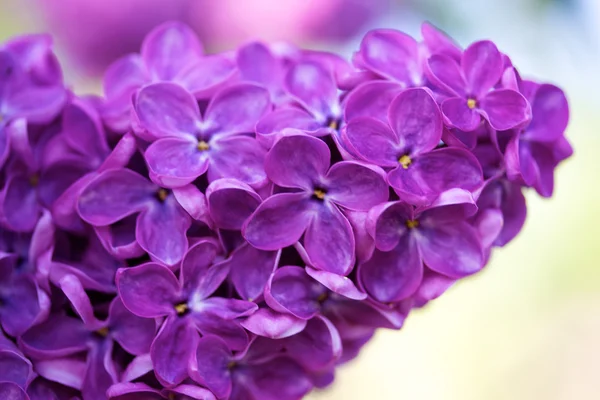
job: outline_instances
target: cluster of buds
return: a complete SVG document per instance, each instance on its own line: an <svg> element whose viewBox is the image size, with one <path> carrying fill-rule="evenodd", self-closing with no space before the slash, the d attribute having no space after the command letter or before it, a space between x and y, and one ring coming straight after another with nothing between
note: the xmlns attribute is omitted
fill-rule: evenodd
<svg viewBox="0 0 600 400"><path fill-rule="evenodd" d="M559 87L522 79L508 57L489 41L475 42L464 50L431 25L423 24L421 42L395 30L374 30L365 36L351 63L334 54L252 42L228 53L207 55L190 28L171 22L150 32L139 52L116 61L105 74L103 97L75 95L65 87L49 38L41 36L18 37L0 48L0 399L174 399L293 400L333 381L336 366L354 358L378 328L400 329L409 312L437 298L457 280L482 270L493 248L507 244L520 230L527 214L523 189L532 188L545 197L552 195L554 168L573 152L564 135L568 119L568 102Z"/></svg>

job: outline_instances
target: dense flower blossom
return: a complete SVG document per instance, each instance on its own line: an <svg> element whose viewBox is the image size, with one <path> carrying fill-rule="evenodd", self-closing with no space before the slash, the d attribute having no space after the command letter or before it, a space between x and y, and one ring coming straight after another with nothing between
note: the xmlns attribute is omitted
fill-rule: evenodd
<svg viewBox="0 0 600 400"><path fill-rule="evenodd" d="M491 41L477 42L464 50L432 25L424 24L422 42L393 30L373 30L364 39L351 64L332 54L252 42L231 53L207 55L189 27L169 22L150 33L139 53L117 60L105 76L105 98L75 96L66 89L46 36L31 36L9 41L0 50L0 399L107 399L295 400L332 383L337 365L353 359L378 329L401 329L411 311L433 301L459 280L483 269L496 248L510 242L522 229L527 213L524 189L532 188L544 197L553 194L555 167L573 153L565 134L569 113L566 97L558 87L521 78L517 70Z"/></svg>

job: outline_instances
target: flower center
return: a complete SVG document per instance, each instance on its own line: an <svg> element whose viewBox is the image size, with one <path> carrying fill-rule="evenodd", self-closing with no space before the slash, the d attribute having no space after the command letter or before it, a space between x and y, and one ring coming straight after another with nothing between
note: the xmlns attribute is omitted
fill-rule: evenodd
<svg viewBox="0 0 600 400"><path fill-rule="evenodd" d="M102 337L106 337L108 335L109 331L108 327L103 327L99 329L94 332Z"/></svg>
<svg viewBox="0 0 600 400"><path fill-rule="evenodd" d="M30 176L29 181L30 185L33 187L37 187L39 184L39 175L35 174L34 174Z"/></svg>
<svg viewBox="0 0 600 400"><path fill-rule="evenodd" d="M237 362L235 361L231 361L227 364L227 368L230 370L237 366Z"/></svg>
<svg viewBox="0 0 600 400"><path fill-rule="evenodd" d="M157 197L160 202L164 202L167 198L169 194L169 192L165 189L162 188L158 190L156 194Z"/></svg>
<svg viewBox="0 0 600 400"><path fill-rule="evenodd" d="M327 292L325 292L321 294L317 297L317 302L320 304L324 303L329 297L329 293Z"/></svg>
<svg viewBox="0 0 600 400"><path fill-rule="evenodd" d="M187 303L178 303L180 304L176 304L175 307L174 307L178 315L180 315L180 316L184 314L188 311L188 307Z"/></svg>
<svg viewBox="0 0 600 400"><path fill-rule="evenodd" d="M320 201L324 200L325 196L327 192L325 189L320 188L316 188L313 192L313 197Z"/></svg>
<svg viewBox="0 0 600 400"><path fill-rule="evenodd" d="M419 226L419 221L417 220L407 220L406 223L407 228L409 229L413 229Z"/></svg>
<svg viewBox="0 0 600 400"><path fill-rule="evenodd" d="M470 97L467 101L467 105L469 108L470 109L474 109L477 105L477 101L475 99L471 98Z"/></svg>
<svg viewBox="0 0 600 400"><path fill-rule="evenodd" d="M334 119L330 119L327 124L328 127L334 130L338 130L339 126L339 124L338 120Z"/></svg>
<svg viewBox="0 0 600 400"><path fill-rule="evenodd" d="M200 151L206 151L210 149L210 147L208 143L206 141L202 140L200 141L199 141L197 145L197 149Z"/></svg>
<svg viewBox="0 0 600 400"><path fill-rule="evenodd" d="M398 161L402 166L403 169L408 169L412 162L411 158L407 155L404 155L400 157Z"/></svg>

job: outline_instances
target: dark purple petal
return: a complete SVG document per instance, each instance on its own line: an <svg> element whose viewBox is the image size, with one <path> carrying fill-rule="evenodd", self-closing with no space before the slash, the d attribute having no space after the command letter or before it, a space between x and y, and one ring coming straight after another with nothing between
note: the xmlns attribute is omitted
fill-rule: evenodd
<svg viewBox="0 0 600 400"><path fill-rule="evenodd" d="M41 209L35 189L25 175L16 175L9 180L5 187L4 198L2 202L2 213L6 219L7 224L15 231L24 232L32 231L37 223Z"/></svg>
<svg viewBox="0 0 600 400"><path fill-rule="evenodd" d="M315 316L319 312L320 308L319 298L322 294L327 293L327 289L307 275L303 268L290 266L277 269L265 290L265 300L270 307L277 311L290 313L299 318L307 320Z"/></svg>
<svg viewBox="0 0 600 400"><path fill-rule="evenodd" d="M107 390L106 395L109 400L161 400L165 399L158 390L154 389L143 383L136 383L125 382L119 383L113 385Z"/></svg>
<svg viewBox="0 0 600 400"><path fill-rule="evenodd" d="M397 156L407 155L417 155L432 150L438 145L442 135L443 126L442 115L436 102L426 89L418 88L405 90L392 101L389 108L388 115L390 124L399 139L399 150L404 151Z"/></svg>
<svg viewBox="0 0 600 400"><path fill-rule="evenodd" d="M95 399L100 400L106 398L106 391L111 385L117 382L115 367L112 360L112 341L106 340L91 347L88 353L86 362L87 366L85 377L81 388L82 396L86 399Z"/></svg>
<svg viewBox="0 0 600 400"><path fill-rule="evenodd" d="M325 179L326 185L328 189L327 194L327 198L339 205L352 210L359 211L367 211L374 206L388 200L389 194L389 188L384 179L384 171L371 166L365 165L350 161L346 161L337 163L331 167Z"/></svg>
<svg viewBox="0 0 600 400"><path fill-rule="evenodd" d="M178 280L172 272L165 266L155 263L149 263L135 267L118 270L116 282L119 293L125 307L134 314L146 318L152 318L176 313L174 307L180 299L180 288Z"/></svg>
<svg viewBox="0 0 600 400"><path fill-rule="evenodd" d="M122 300L117 296L111 303L109 311L109 315L108 326L111 337L116 341L128 352L134 355L140 355L148 353L155 333L155 321L151 319L141 318L131 313L123 304Z"/></svg>
<svg viewBox="0 0 600 400"><path fill-rule="evenodd" d="M175 397L182 400L186 400L190 399L195 400L216 400L215 395L207 389L200 387L196 385L188 384L181 384L171 389L163 391L163 393L175 394L179 394L181 396Z"/></svg>
<svg viewBox="0 0 600 400"><path fill-rule="evenodd" d="M312 371L319 371L328 367L332 367L340 356L342 351L342 346L341 339L337 330L333 324L327 319L321 316L317 316L307 322L306 328L301 332L286 340L286 348L289 355L306 369Z"/></svg>
<svg viewBox="0 0 600 400"><path fill-rule="evenodd" d="M215 224L220 229L241 230L243 224L247 219L256 209L261 202L260 196L248 185L234 179L221 179L215 181L210 184L206 191L206 196L211 217Z"/></svg>
<svg viewBox="0 0 600 400"><path fill-rule="evenodd" d="M503 215L503 228L498 238L494 244L497 246L503 246L509 242L519 233L523 226L526 218L527 213L526 200L523 194L520 186L507 182L502 185L502 197L501 208Z"/></svg>
<svg viewBox="0 0 600 400"><path fill-rule="evenodd" d="M89 330L97 330L104 326L105 324L97 319L94 314L92 304L81 283L75 275L65 275L59 280L58 285L65 295L71 304L74 310L79 316Z"/></svg>
<svg viewBox="0 0 600 400"><path fill-rule="evenodd" d="M276 251L265 251L257 249L248 244L244 244L233 252L229 258L222 263L230 270L230 279L234 287L241 298L250 301L254 301L262 294L270 276L276 268L279 259L280 253Z"/></svg>
<svg viewBox="0 0 600 400"><path fill-rule="evenodd" d="M229 369L229 364L232 360L232 354L225 342L216 336L205 336L199 340L195 351L195 355L190 365L190 376L197 382L205 386L215 394L219 398L226 398L231 394L232 386L231 373Z"/></svg>
<svg viewBox="0 0 600 400"><path fill-rule="evenodd" d="M414 212L412 207L406 203L398 201L399 202L391 202L372 209L369 213L366 224L370 235L374 238L376 247L382 251L390 251L398 246L403 236L408 235L407 221L414 220Z"/></svg>
<svg viewBox="0 0 600 400"><path fill-rule="evenodd" d="M264 116L256 125L257 139L261 145L267 148L271 148L282 135L282 131L287 128L295 128L316 135L320 133L320 129L323 128L323 124L318 122L310 113L300 108L284 107L273 111Z"/></svg>
<svg viewBox="0 0 600 400"><path fill-rule="evenodd" d="M307 323L305 319L298 318L290 314L277 312L267 307L260 309L243 321L241 325L250 332L257 335L273 339L281 339L296 335L304 329Z"/></svg>
<svg viewBox="0 0 600 400"><path fill-rule="evenodd" d="M507 89L500 89L487 94L480 102L479 106L486 116L491 126L497 130L506 130L521 126L530 120L532 116L532 112L531 107L523 95L513 90Z"/></svg>
<svg viewBox="0 0 600 400"><path fill-rule="evenodd" d="M422 282L417 291L412 298L416 307L422 307L428 302L437 298L449 289L457 280L452 279L426 268L424 273Z"/></svg>
<svg viewBox="0 0 600 400"><path fill-rule="evenodd" d="M238 351L246 349L250 341L249 335L239 322L234 320L225 320L217 316L207 313L192 313L191 316L197 329L201 332L203 336L209 335L213 335L217 336L223 340L231 350Z"/></svg>
<svg viewBox="0 0 600 400"><path fill-rule="evenodd" d="M15 383L9 382L0 382L0 398L10 400L29 400L29 397L24 390Z"/></svg>
<svg viewBox="0 0 600 400"><path fill-rule="evenodd" d="M311 221L313 217L310 211L311 206L310 199L305 193L281 193L273 196L264 201L252 215L248 219L242 229L243 236L253 246L263 250L278 250L284 247L292 245L299 240Z"/></svg>
<svg viewBox="0 0 600 400"><path fill-rule="evenodd" d="M503 71L503 63L502 56L493 42L489 41L480 41L472 44L465 50L462 56L461 64L469 91L469 95L479 98L491 89L501 78Z"/></svg>
<svg viewBox="0 0 600 400"><path fill-rule="evenodd" d="M26 354L36 357L43 358L52 358L68 356L87 349L89 339L91 334L81 321L77 319L60 315L54 315L44 323L35 326L26 332L20 339L20 346Z"/></svg>
<svg viewBox="0 0 600 400"><path fill-rule="evenodd" d="M38 295L39 290L36 283L30 276L22 274L9 281L7 287L0 288L0 315L1 325L7 333L13 336L18 336L22 334L35 323L42 312ZM1 286L5 286L5 282L2 282Z"/></svg>
<svg viewBox="0 0 600 400"><path fill-rule="evenodd" d="M17 384L22 388L26 388L27 386L34 377L31 362L21 354L16 348L12 349L8 348L3 349L0 344L0 375L3 381L12 382Z"/></svg>

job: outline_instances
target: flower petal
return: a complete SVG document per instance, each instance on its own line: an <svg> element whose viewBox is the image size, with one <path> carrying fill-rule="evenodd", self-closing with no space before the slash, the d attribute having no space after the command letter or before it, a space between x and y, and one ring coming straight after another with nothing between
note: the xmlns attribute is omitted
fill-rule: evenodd
<svg viewBox="0 0 600 400"><path fill-rule="evenodd" d="M384 171L371 166L364 165L351 161L343 161L333 165L326 176L326 182L329 182L327 196L332 201L339 205L352 210L359 211L367 211L376 205L387 201L389 196L389 188L384 179Z"/></svg>
<svg viewBox="0 0 600 400"><path fill-rule="evenodd" d="M399 201L387 203L374 208L369 213L367 217L366 226L369 233L375 241L375 246L382 251L388 252L398 246L404 236L408 234L407 221L414 219L414 210L409 204Z"/></svg>
<svg viewBox="0 0 600 400"><path fill-rule="evenodd" d="M377 80L367 82L352 90L348 95L345 101L344 114L345 121L350 122L355 118L364 117L371 117L387 124L388 120L387 116L389 105L402 89L402 85L396 82L384 81Z"/></svg>
<svg viewBox="0 0 600 400"><path fill-rule="evenodd" d="M497 130L506 130L521 126L530 120L532 116L532 112L531 107L523 95L513 90L507 89L499 89L487 94L480 102L480 107L492 127Z"/></svg>
<svg viewBox="0 0 600 400"><path fill-rule="evenodd" d="M117 342L128 352L137 356L149 353L155 333L155 321L151 319L141 318L130 312L124 305L120 298L116 297L111 303L109 311L109 328L111 336Z"/></svg>
<svg viewBox="0 0 600 400"><path fill-rule="evenodd" d="M367 295L356 287L352 280L347 277L324 271L317 270L310 267L306 267L305 272L311 277L333 292L347 298L355 300L363 300L367 298Z"/></svg>
<svg viewBox="0 0 600 400"><path fill-rule="evenodd" d="M393 167L398 165L398 159L400 155L400 149L398 145L399 140L397 136L390 128L387 124L370 117L359 117L350 121L346 126L342 133L343 142L349 146L359 157L368 162L384 167Z"/></svg>
<svg viewBox="0 0 600 400"><path fill-rule="evenodd" d="M242 229L242 233L244 237L252 246L264 250L277 250L291 245L298 241L308 226L313 217L310 211L310 200L305 193L283 193L272 196L265 200L249 218L244 225Z"/></svg>
<svg viewBox="0 0 600 400"><path fill-rule="evenodd" d="M307 323L306 319L301 319L289 314L276 312L267 307L260 309L242 322L241 325L250 332L257 335L273 339L281 339L296 335L304 329Z"/></svg>
<svg viewBox="0 0 600 400"><path fill-rule="evenodd" d="M273 251L265 251L257 249L248 244L244 244L233 252L229 258L223 262L230 271L230 279L235 289L242 299L253 301L257 299L262 294L270 276L277 266L279 256L279 252Z"/></svg>
<svg viewBox="0 0 600 400"><path fill-rule="evenodd" d="M62 357L74 354L83 351L87 348L91 332L89 332L81 321L77 319L60 315L56 315L41 324L35 326L28 330L20 339L20 346L26 354L36 358L51 358Z"/></svg>
<svg viewBox="0 0 600 400"><path fill-rule="evenodd" d="M423 265L416 242L411 235L403 235L396 247L387 253L376 249L370 260L360 265L359 270L359 280L369 294L378 301L383 303L396 302L407 298L415 292L421 283L423 275Z"/></svg>
<svg viewBox="0 0 600 400"><path fill-rule="evenodd" d="M330 70L320 63L308 60L304 60L296 63L289 69L285 79L285 86L288 92L308 110L314 115L317 121L325 123L328 117L334 117L338 115L340 111L337 102L337 89L333 75Z"/></svg>
<svg viewBox="0 0 600 400"><path fill-rule="evenodd" d="M172 272L166 267L160 264L154 263L148 263L132 268L120 269L117 274L116 278L116 282L119 294L125 307L135 315L146 318L152 318L174 314L175 312L174 306L180 300L180 288L178 280Z"/></svg>
<svg viewBox="0 0 600 400"><path fill-rule="evenodd" d="M352 228L346 217L339 211L335 205L326 205L320 208L309 225L304 238L304 246L315 268L341 275L346 275L351 272L355 261L355 243Z"/></svg>
<svg viewBox="0 0 600 400"><path fill-rule="evenodd" d="M305 189L312 192L319 178L325 175L330 163L330 152L328 147L322 140L306 135L293 135L281 138L268 153L265 162L265 170L270 180L279 186Z"/></svg>
<svg viewBox="0 0 600 400"><path fill-rule="evenodd" d="M405 90L392 101L389 108L388 115L391 127L399 138L399 149L412 155L420 154L433 149L439 144L442 136L443 126L442 115L436 102L426 89L418 88Z"/></svg>
<svg viewBox="0 0 600 400"><path fill-rule="evenodd" d="M161 186L171 188L184 186L190 183L207 171L209 162L209 152L198 149L196 140L188 138L164 138L156 141L150 145L144 154L152 180Z"/></svg>
<svg viewBox="0 0 600 400"><path fill-rule="evenodd" d="M196 134L200 120L200 112L195 98L182 87L176 84L167 82L162 82L145 86L138 93L134 101L135 111L141 127L147 131L143 136L149 141L166 137L184 137Z"/></svg>
<svg viewBox="0 0 600 400"><path fill-rule="evenodd" d="M182 260L180 272L180 281L182 286L186 291L190 292L194 290L202 292L201 298L204 299L214 292L226 277L228 268L219 268L225 271L225 276L215 270L209 273L210 268L220 251L219 247L213 240L207 239L203 239L194 244L186 253Z"/></svg>
<svg viewBox="0 0 600 400"><path fill-rule="evenodd" d="M192 313L191 316L197 329L201 332L203 336L212 335L217 336L223 340L232 351L242 351L248 347L250 340L249 336L245 329L241 326L239 321L233 320L225 320L211 314L205 313Z"/></svg>
<svg viewBox="0 0 600 400"><path fill-rule="evenodd" d="M460 66L456 60L447 55L439 54L433 54L427 61L427 71L429 80L433 83L434 86L438 87L448 94L448 95L463 98L467 96L466 89L467 85L463 76Z"/></svg>
<svg viewBox="0 0 600 400"><path fill-rule="evenodd" d="M254 132L254 128L259 119L267 113L271 109L270 96L268 91L262 87L254 84L246 83L240 83L223 89L214 96L205 113L205 131L223 134L249 133Z"/></svg>
<svg viewBox="0 0 600 400"><path fill-rule="evenodd" d="M15 175L8 182L5 187L4 198L2 202L2 213L9 227L18 232L30 232L34 229L42 209L38 203L38 197L35 189L30 183L25 175Z"/></svg>
<svg viewBox="0 0 600 400"><path fill-rule="evenodd" d="M319 129L323 128L322 124L315 120L314 116L302 109L293 107L281 107L267 114L257 123L256 127L257 139L261 145L267 148L271 148L280 137L282 131L286 128L294 128L317 135Z"/></svg>
<svg viewBox="0 0 600 400"><path fill-rule="evenodd" d="M143 177L134 171L126 169L115 169L105 171L96 177L81 193L77 206L81 218L92 225L104 226L109 225L146 208L149 200L157 188Z"/></svg>
<svg viewBox="0 0 600 400"><path fill-rule="evenodd" d="M327 289L307 275L303 268L291 266L285 266L276 270L267 286L265 290L265 299L268 305L276 311L289 313L299 318L307 320L317 315L320 310L320 304L318 300L322 294L327 293Z"/></svg>
<svg viewBox="0 0 600 400"><path fill-rule="evenodd" d="M220 179L212 182L206 190L206 195L211 218L219 229L237 230L241 230L243 224L256 209L261 202L261 198L251 187L244 183L234 179Z"/></svg>
<svg viewBox="0 0 600 400"><path fill-rule="evenodd" d="M477 129L481 121L481 117L477 110L470 108L464 98L454 97L443 101L441 105L441 110L448 121L450 125L462 131L469 132Z"/></svg>
<svg viewBox="0 0 600 400"><path fill-rule="evenodd" d="M191 301L190 307L192 311L196 312L199 314L210 314L218 317L224 320L233 320L251 315L259 308L255 303L248 301L236 299L219 297L210 297L195 304L193 298ZM200 319L200 315L196 316ZM219 265L214 267L220 267Z"/></svg>
<svg viewBox="0 0 600 400"><path fill-rule="evenodd" d="M11 382L0 382L0 398L4 399L13 400L29 400L29 397L24 390L15 383Z"/></svg>
<svg viewBox="0 0 600 400"><path fill-rule="evenodd" d="M217 179L224 178L235 178L254 187L259 188L263 186L267 183L267 176L265 172L264 163L266 152L262 146L253 138L245 136L234 136L230 137L221 138L209 144L215 148L209 151L210 161L208 172L208 177L211 182Z"/></svg>
<svg viewBox="0 0 600 400"><path fill-rule="evenodd" d="M290 400L301 399L311 390L313 386L309 378L303 368L290 358L283 356L262 364L249 366L240 371L242 378L236 382L236 386L243 386L258 399L265 400Z"/></svg>
<svg viewBox="0 0 600 400"><path fill-rule="evenodd" d="M502 56L493 42L487 41L479 41L472 44L464 51L461 61L461 65L464 72L467 85L471 93L476 99L482 96L498 83L503 73L503 63Z"/></svg>
<svg viewBox="0 0 600 400"><path fill-rule="evenodd" d="M3 287L2 300L0 304L0 321L2 326L7 333L12 336L19 336L28 330L36 321L42 312L38 295L38 288L36 283L31 276L24 274L16 275L10 282L2 282L2 286L8 285L5 290Z"/></svg>
<svg viewBox="0 0 600 400"><path fill-rule="evenodd" d="M201 338L198 342L195 355L192 359L190 366L190 374L193 380L205 386L215 394L219 398L227 398L231 392L232 387L231 374L228 368L228 364L232 359L232 354L225 342L218 337L210 335Z"/></svg>
<svg viewBox="0 0 600 400"><path fill-rule="evenodd" d="M526 131L527 137L533 140L543 142L552 142L558 139L564 132L567 126L569 118L569 109L568 102L563 91L554 85L544 84L539 86L531 103L532 109L532 120Z"/></svg>
<svg viewBox="0 0 600 400"><path fill-rule="evenodd" d="M342 345L340 336L334 325L327 319L321 316L317 316L307 322L306 328L301 332L286 340L285 348L292 358L309 371L321 371L328 367L332 367L340 356L342 351Z"/></svg>

